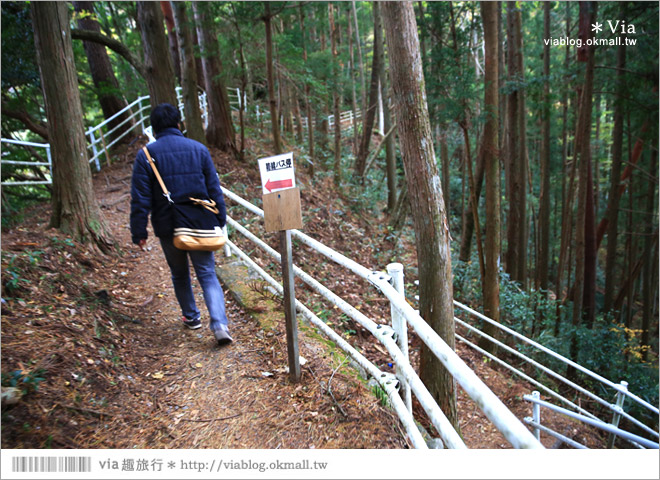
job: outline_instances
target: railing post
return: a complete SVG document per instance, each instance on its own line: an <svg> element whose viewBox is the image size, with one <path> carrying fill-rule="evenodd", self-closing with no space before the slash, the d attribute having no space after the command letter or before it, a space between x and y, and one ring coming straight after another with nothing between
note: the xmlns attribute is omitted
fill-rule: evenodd
<svg viewBox="0 0 660 480"><path fill-rule="evenodd" d="M207 96L205 92L204 91L200 97L201 99L202 116L204 123L205 130L208 126L208 111Z"/></svg>
<svg viewBox="0 0 660 480"><path fill-rule="evenodd" d="M406 320L395 307L391 303L392 326L397 336L397 343L405 358L409 360L408 343L407 324ZM387 266L387 273L391 276L394 289L404 297L404 271L402 263L392 263ZM408 410L412 413L412 400L410 387L403 377L399 374L397 369L397 374L401 387L401 396Z"/></svg>
<svg viewBox="0 0 660 480"><path fill-rule="evenodd" d="M615 411L611 424L615 427L618 427L620 420L621 416L618 412L623 410L623 405L625 400L625 396L624 391L627 391L628 383L629 382L623 381L620 382L621 390L617 391L616 399L616 403L617 411ZM614 445L616 437L615 433L610 433L607 444L607 449L612 449Z"/></svg>
<svg viewBox="0 0 660 480"><path fill-rule="evenodd" d="M144 116L142 104L142 99L140 99L138 105L138 109L140 116L139 124L141 125L142 133L144 135L146 135L144 121Z"/></svg>
<svg viewBox="0 0 660 480"><path fill-rule="evenodd" d="M226 242L224 248L225 257L231 257L232 255L231 250L228 244ZM228 228L226 224L223 228L223 233L226 239L228 240Z"/></svg>
<svg viewBox="0 0 660 480"><path fill-rule="evenodd" d="M533 420L537 425L541 425L540 405L537 403L532 403ZM536 439L540 441L540 429L534 426L534 435ZM537 391L533 391L532 396L535 399L540 399L540 393Z"/></svg>
<svg viewBox="0 0 660 480"><path fill-rule="evenodd" d="M46 148L46 152L48 161L48 166L49 172L51 179L51 183L52 185L53 181L52 160L51 147L49 143Z"/></svg>
<svg viewBox="0 0 660 480"><path fill-rule="evenodd" d="M89 133L95 164L97 171L100 171L101 169L100 163L98 157L98 151L96 145L96 139L92 130L90 130Z"/></svg>

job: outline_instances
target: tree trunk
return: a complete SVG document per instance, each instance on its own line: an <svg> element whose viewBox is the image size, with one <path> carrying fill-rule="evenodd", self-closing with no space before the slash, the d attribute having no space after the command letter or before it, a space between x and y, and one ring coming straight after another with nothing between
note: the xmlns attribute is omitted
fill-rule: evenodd
<svg viewBox="0 0 660 480"><path fill-rule="evenodd" d="M313 113L309 82L305 82L305 99L307 119L308 148L309 164L308 172L313 179L314 173L314 167L315 157L314 146L315 148L314 140ZM304 12L302 2L299 5L301 32L301 38L303 53L303 60L306 65L308 57L307 49L306 34L304 18Z"/></svg>
<svg viewBox="0 0 660 480"><path fill-rule="evenodd" d="M389 133L392 127L392 122L389 98L390 98L389 85L388 87L389 79L386 70L384 50L384 45L381 49L381 59L379 62L379 78L382 90L384 107L383 108L385 143L386 168L388 195L387 212L391 214L395 208L397 197L397 175L396 162L395 141L394 132Z"/></svg>
<svg viewBox="0 0 660 480"><path fill-rule="evenodd" d="M526 241L527 237L526 202L527 167L526 150L526 123L524 90L522 86L524 79L522 43L522 16L520 8L516 7L516 2L509 1L507 5L507 43L509 50L508 60L509 72L509 81L515 84L514 89L509 96L508 109L508 153L509 157L507 177L508 181L507 189L509 205L509 211L507 227L507 243L506 268L512 279L524 285L526 280Z"/></svg>
<svg viewBox="0 0 660 480"><path fill-rule="evenodd" d="M172 7L176 2L164 1L160 1L161 10L167 27L167 35L170 54L175 75L181 85L183 81L182 76L182 65L185 65L185 61L181 57L180 48L181 50L181 43L177 33L176 32L176 24Z"/></svg>
<svg viewBox="0 0 660 480"><path fill-rule="evenodd" d="M95 42L83 41L83 46L86 54L99 102L105 119L108 119L127 107L127 103L121 95L121 91L105 47ZM77 24L80 29L92 31L101 32L99 23L95 20L93 2L89 1L75 1L74 5L75 11L81 14L78 18ZM127 120L130 113L126 112L109 122L108 127L112 129L126 121L125 125L132 126L134 120ZM108 137L109 142L112 137Z"/></svg>
<svg viewBox="0 0 660 480"><path fill-rule="evenodd" d="M354 156L357 155L359 136L358 138L357 117L357 113L358 109L357 104L357 97L355 77L355 57L353 43L354 43L353 36L353 29L351 19L351 12L349 7L347 27L348 30L347 35L348 39L349 61L349 76L351 80L352 94L351 100L352 116L352 146L351 151Z"/></svg>
<svg viewBox="0 0 660 480"><path fill-rule="evenodd" d="M542 291L547 291L549 286L550 212L550 93L550 47L548 43L543 50L543 66L544 84L543 89L540 160L541 166L541 186L539 202L539 237L538 256L536 264L536 278L537 287ZM550 15L551 3L547 1L544 5L544 38L550 38Z"/></svg>
<svg viewBox="0 0 660 480"><path fill-rule="evenodd" d="M234 25L236 29L239 46L239 51L241 70L241 94L243 97L239 103L240 144L240 148L238 151L238 157L241 161L244 159L245 143L245 114L247 109L246 107L249 100L246 100L249 82L248 79L248 69L244 51L244 47L239 23L237 19L236 11L234 5L232 4L232 11L234 14Z"/></svg>
<svg viewBox="0 0 660 480"><path fill-rule="evenodd" d="M585 63L585 69L584 80L580 96L580 105L575 145L576 160L579 164L578 200L576 222L576 264L575 285L573 299L573 323L578 326L584 319L589 327L593 326L595 303L595 288L596 246L592 175L590 142L591 134L592 101L594 66L594 55L593 48L586 46L586 42L591 33L591 24L595 22L597 3L593 2L582 2L580 6L580 34L585 44L584 48L578 50L578 60Z"/></svg>
<svg viewBox="0 0 660 480"><path fill-rule="evenodd" d="M442 184L445 206L449 219L450 203L450 158L448 150L447 133L447 125L443 123L437 126L439 141L440 154L442 173Z"/></svg>
<svg viewBox="0 0 660 480"><path fill-rule="evenodd" d="M459 259L464 262L470 261L472 240L474 232L475 223L474 222L474 215L467 214L464 219L463 224L463 229L459 253ZM477 162L476 171L474 177L474 192L471 188L471 198L475 198L476 204L478 205L483 184L485 165L484 153L483 150L477 155ZM471 161L468 157L465 161Z"/></svg>
<svg viewBox="0 0 660 480"><path fill-rule="evenodd" d="M339 28L335 21L334 5L328 2L328 11L331 42L331 51L333 59L332 69L335 82L332 94L333 102L334 128L334 183L336 187L340 187L341 183L341 136L340 97L341 85L337 45ZM377 8L375 4L373 8Z"/></svg>
<svg viewBox="0 0 660 480"><path fill-rule="evenodd" d="M366 112L363 112L364 119L362 137L356 159L355 170L356 175L362 182L365 174L366 161L369 151L369 147L377 110L379 85L379 63L382 57L380 52L383 46L382 37L382 31L380 15L380 10L377 3L373 3L374 25L374 37L371 80L369 98L369 104Z"/></svg>
<svg viewBox="0 0 660 480"><path fill-rule="evenodd" d="M205 144L205 136L202 121L197 90L197 75L194 55L193 50L193 43L185 2L175 2L174 14L176 29L177 40L180 52L182 79L182 92L184 104L185 122L187 133L187 137Z"/></svg>
<svg viewBox="0 0 660 480"><path fill-rule="evenodd" d="M114 241L105 223L93 191L90 167L87 158L87 148L84 132L83 115L79 93L77 76L70 31L70 22L67 4L62 2L32 2L30 6L34 33L34 38L48 123L49 140L52 148L53 170L52 212L49 227L58 228L83 243L93 242L104 252L109 252L114 245Z"/></svg>
<svg viewBox="0 0 660 480"><path fill-rule="evenodd" d="M279 122L279 117L277 109L277 103L275 95L275 81L273 69L273 56L272 51L273 47L272 36L272 27L271 23L272 17L270 11L270 6L269 2L264 2L265 12L262 18L265 27L266 43L266 61L267 73L268 95L269 100L274 153L279 155L282 150L281 144Z"/></svg>
<svg viewBox="0 0 660 480"><path fill-rule="evenodd" d="M164 29L164 22L162 12L159 4L155 2L139 1L137 7L138 25L143 43L144 57L144 63L146 71L146 79L150 94L150 101L152 109L162 103L169 103L177 107L177 98L175 90L174 72Z"/></svg>
<svg viewBox="0 0 660 480"><path fill-rule="evenodd" d="M607 235L607 247L605 271L605 299L604 307L605 311L611 310L614 299L614 288L619 279L614 277L617 257L619 204L620 198L619 193L619 178L621 174L624 118L623 107L623 95L625 95L625 82L626 48L623 44L617 48L617 65L616 88L619 98L615 99L614 112L614 123L612 137L612 164L610 177L609 202L607 213L608 222Z"/></svg>
<svg viewBox="0 0 660 480"><path fill-rule="evenodd" d="M640 342L642 347L648 347L643 353L644 360L647 360L649 356L650 342L650 328L652 319L654 292L652 288L654 281L655 274L658 268L657 255L657 248L655 248L656 253L655 262L649 261L653 256L653 252L658 236L653 234L653 222L647 222L644 231L644 256L647 260L644 265L642 292L642 316L641 335ZM651 163L649 172L652 172L648 179L648 186L646 212L649 215L656 215L655 205L656 195L656 178L652 173L657 172L658 160L658 153L656 149L651 149Z"/></svg>
<svg viewBox="0 0 660 480"><path fill-rule="evenodd" d="M209 9L211 5L207 2L198 2L193 2L193 8L198 37L202 58L202 63L207 95L208 123L206 134L206 139L209 145L213 145L223 151L237 155L237 150L235 142L235 136L227 91L222 75L221 56L218 51L218 43L212 27Z"/></svg>
<svg viewBox="0 0 660 480"><path fill-rule="evenodd" d="M358 66L360 78L361 92L361 115L364 131L364 124L366 112L366 100L367 96L366 87L366 79L361 45L355 0L352 0L351 4L352 6L353 17L355 29L356 46L358 51Z"/></svg>
<svg viewBox="0 0 660 480"><path fill-rule="evenodd" d="M420 288L420 314L450 347L454 349L455 339L453 309L453 295L449 233L440 180L437 170L425 94L425 85L413 6L408 2L383 2L383 10L389 51L394 101L397 113L397 122L411 206L414 216L417 255L420 260L419 270ZM420 361L420 376L452 424L458 429L455 383L452 377L427 347L423 346Z"/></svg>
<svg viewBox="0 0 660 480"><path fill-rule="evenodd" d="M484 108L487 114L484 128L482 150L483 162L485 166L486 188L485 196L486 204L485 249L485 274L483 280L484 314L499 323L500 318L499 283L500 235L500 174L498 141L499 121L498 114L499 110L498 33L498 25L497 2L481 2L484 33L485 55L485 72L484 79L485 91ZM497 336L497 328L487 322L484 326L484 332L493 337ZM490 342L484 342L482 347L492 352L496 347Z"/></svg>

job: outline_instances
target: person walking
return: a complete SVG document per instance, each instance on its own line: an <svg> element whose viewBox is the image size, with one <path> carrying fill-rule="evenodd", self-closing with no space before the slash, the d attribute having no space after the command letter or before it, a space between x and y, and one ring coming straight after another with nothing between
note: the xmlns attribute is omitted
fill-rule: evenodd
<svg viewBox="0 0 660 480"><path fill-rule="evenodd" d="M229 333L223 291L215 271L214 253L206 251L187 251L176 248L173 243L173 225L170 208L144 152L140 150L135 159L132 176L130 226L133 243L144 249L148 238L147 223L150 212L154 235L158 237L166 260L170 269L174 291L183 315L183 325L191 330L201 328L200 312L196 304L189 271L189 259L193 266L197 279L201 287L210 318L209 326L218 344L223 345L234 342ZM221 226L226 225L226 209L220 183L208 149L201 143L184 137L179 126L181 119L179 110L171 104L163 103L153 109L150 118L156 141L146 145L168 189L179 196L206 193L208 198L215 201L219 211L218 218Z"/></svg>

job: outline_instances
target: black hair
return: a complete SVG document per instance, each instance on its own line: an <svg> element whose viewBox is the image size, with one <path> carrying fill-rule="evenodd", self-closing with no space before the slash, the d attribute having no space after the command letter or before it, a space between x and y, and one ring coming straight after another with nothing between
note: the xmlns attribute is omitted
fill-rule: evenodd
<svg viewBox="0 0 660 480"><path fill-rule="evenodd" d="M181 118L179 110L169 103L161 103L153 109L150 115L150 120L154 134L160 133L162 131L167 128L178 128Z"/></svg>

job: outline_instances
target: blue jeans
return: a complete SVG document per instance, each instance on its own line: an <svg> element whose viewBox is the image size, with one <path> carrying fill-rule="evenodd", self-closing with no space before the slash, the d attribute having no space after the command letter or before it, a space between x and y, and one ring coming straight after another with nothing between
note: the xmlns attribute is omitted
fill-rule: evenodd
<svg viewBox="0 0 660 480"><path fill-rule="evenodd" d="M228 321L226 315L224 294L215 271L214 253L203 251L186 251L178 249L173 245L172 238L160 238L160 242L172 275L172 281L176 296L184 316L189 320L200 319L200 312L196 305L189 272L188 257L191 260L199 283L202 289L204 298L210 317L210 329L214 331L222 329L227 331Z"/></svg>

